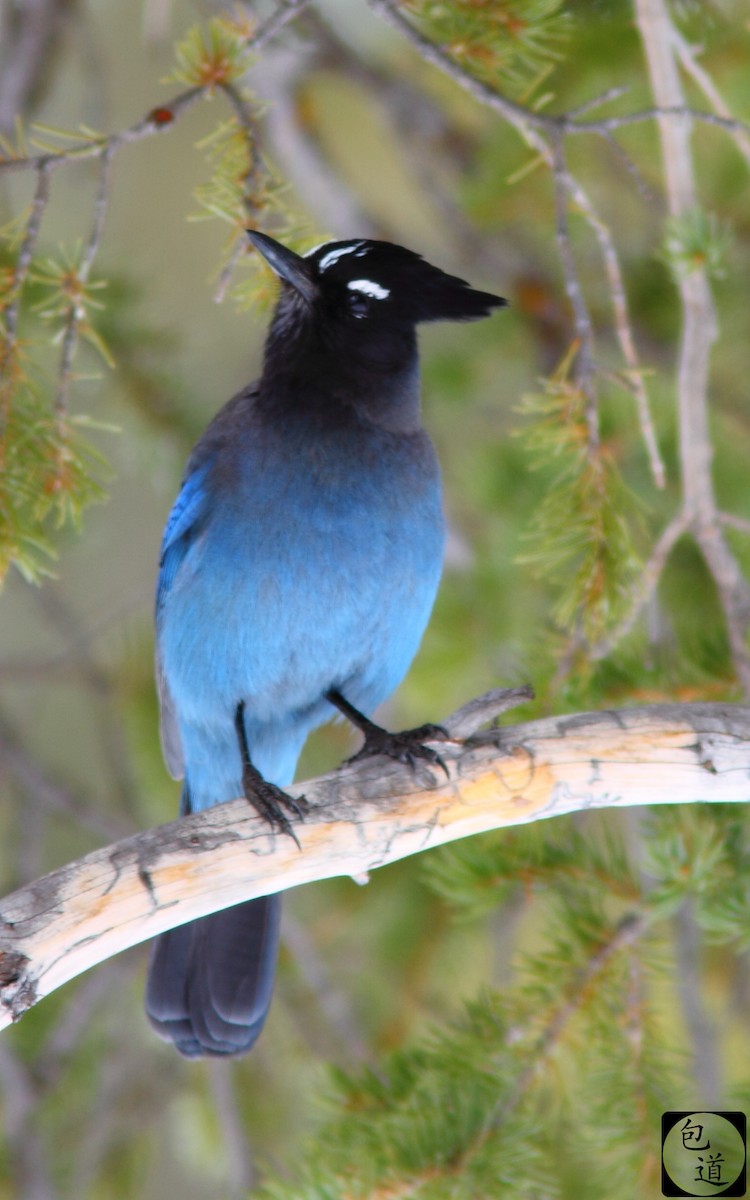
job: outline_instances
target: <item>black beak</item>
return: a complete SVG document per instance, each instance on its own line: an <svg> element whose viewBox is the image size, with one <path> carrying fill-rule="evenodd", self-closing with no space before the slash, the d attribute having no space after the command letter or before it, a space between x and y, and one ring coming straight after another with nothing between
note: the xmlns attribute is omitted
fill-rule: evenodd
<svg viewBox="0 0 750 1200"><path fill-rule="evenodd" d="M255 247L281 280L293 287L308 303L314 299L317 289L311 274L311 267L307 260L276 241L269 236L256 230L246 230L248 236Z"/></svg>

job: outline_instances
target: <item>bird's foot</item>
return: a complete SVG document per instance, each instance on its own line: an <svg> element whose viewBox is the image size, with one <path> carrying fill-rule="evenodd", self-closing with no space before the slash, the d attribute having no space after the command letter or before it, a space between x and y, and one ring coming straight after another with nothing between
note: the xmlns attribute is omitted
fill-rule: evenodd
<svg viewBox="0 0 750 1200"><path fill-rule="evenodd" d="M346 762L353 763L371 756L384 755L409 765L412 769L416 769L418 759L440 767L448 777L449 773L445 762L438 752L424 743L428 741L451 741L450 733L441 726L433 724L426 724L416 728L399 732L390 732L375 725L371 725L364 730L365 741L361 749Z"/></svg>
<svg viewBox="0 0 750 1200"><path fill-rule="evenodd" d="M276 785L269 782L251 765L247 764L243 770L242 784L244 796L266 822L276 831L289 835L299 848L300 844L288 815L290 813L299 820L303 821L308 809L308 803L304 795L295 797L290 795Z"/></svg>

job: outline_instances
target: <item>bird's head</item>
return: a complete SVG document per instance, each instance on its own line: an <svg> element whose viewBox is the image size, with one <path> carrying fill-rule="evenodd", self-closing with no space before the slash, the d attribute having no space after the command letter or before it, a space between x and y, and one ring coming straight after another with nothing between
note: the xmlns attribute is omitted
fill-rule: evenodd
<svg viewBox="0 0 750 1200"><path fill-rule="evenodd" d="M331 373L351 375L358 383L364 372L377 375L416 369L416 324L442 320L468 321L488 316L494 308L506 305L504 298L472 288L468 283L426 262L418 253L384 241L357 239L327 242L302 257L262 232L248 231L251 242L279 277L282 287L267 346L267 363L297 357L325 361L326 379Z"/></svg>
<svg viewBox="0 0 750 1200"><path fill-rule="evenodd" d="M352 329L374 322L378 324L407 324L443 320L473 320L490 315L492 309L506 305L506 299L473 288L463 280L428 263L417 253L395 244L369 239L353 239L322 244L302 257L265 234L253 230L248 232L251 241L279 277L285 293L313 316L346 324Z"/></svg>

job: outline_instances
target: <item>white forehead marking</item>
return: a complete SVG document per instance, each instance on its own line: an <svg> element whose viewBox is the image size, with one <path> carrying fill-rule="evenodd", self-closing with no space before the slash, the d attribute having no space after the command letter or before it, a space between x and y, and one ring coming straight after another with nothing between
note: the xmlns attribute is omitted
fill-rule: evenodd
<svg viewBox="0 0 750 1200"><path fill-rule="evenodd" d="M354 253L364 246L364 242L360 240L333 249L323 256L318 265L318 270L322 273L330 267L343 256Z"/></svg>
<svg viewBox="0 0 750 1200"><path fill-rule="evenodd" d="M360 279L348 282L347 287L352 290L380 300L385 299L390 295L390 290L373 281L365 279Z"/></svg>

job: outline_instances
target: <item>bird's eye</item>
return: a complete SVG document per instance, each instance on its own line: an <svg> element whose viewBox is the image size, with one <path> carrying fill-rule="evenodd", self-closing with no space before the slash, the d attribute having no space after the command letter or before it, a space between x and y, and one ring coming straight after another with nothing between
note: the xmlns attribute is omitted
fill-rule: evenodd
<svg viewBox="0 0 750 1200"><path fill-rule="evenodd" d="M360 292L352 291L347 296L348 307L351 314L356 318L360 319L364 318L368 315L370 307L370 299L365 295Z"/></svg>

